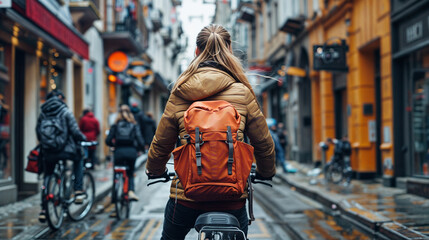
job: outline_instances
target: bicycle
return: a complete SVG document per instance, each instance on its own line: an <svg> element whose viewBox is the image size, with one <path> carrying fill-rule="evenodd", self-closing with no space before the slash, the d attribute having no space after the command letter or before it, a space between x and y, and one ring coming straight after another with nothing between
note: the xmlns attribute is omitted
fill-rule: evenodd
<svg viewBox="0 0 429 240"><path fill-rule="evenodd" d="M227 240L231 239L238 240L245 240L247 239L244 233L240 228L240 224L237 218L231 214L223 212L207 212L198 216L193 227L198 233L198 239L211 240ZM252 165L250 176L248 178L248 200L249 226L255 219L253 212L253 189L252 184L263 184L272 187L271 184L257 180L267 180L258 177L256 174L256 166ZM163 180L159 180L148 183L147 186L158 183L164 182L169 182L174 177L176 177L176 173L166 171L162 176L148 176L149 180L164 178Z"/></svg>
<svg viewBox="0 0 429 240"><path fill-rule="evenodd" d="M131 201L128 196L129 180L127 174L128 166L114 166L114 184L113 188L112 201L114 202L115 206L116 217L119 219L129 218L130 211L131 205Z"/></svg>
<svg viewBox="0 0 429 240"><path fill-rule="evenodd" d="M334 145L334 154L331 159L331 161L324 167L325 177L327 181L335 184L339 184L341 182L345 179L347 184L350 184L351 178L352 170L350 166L350 153L351 151L349 145L351 144L345 140L329 140L328 138L328 142L335 144Z"/></svg>
<svg viewBox="0 0 429 240"><path fill-rule="evenodd" d="M75 196L74 183L75 177L71 170L67 165L66 160L59 160L55 167L54 171L51 175L47 176L47 179L42 187L42 205L46 212L46 216L49 227L54 230L58 230L61 226L66 215L73 221L79 221L85 218L91 210L94 203L95 195L95 183L92 174L84 168L83 179L83 190L84 198L83 203L75 204L76 194ZM88 147L97 145L99 142L93 141L91 142L81 142L80 145L84 150Z"/></svg>

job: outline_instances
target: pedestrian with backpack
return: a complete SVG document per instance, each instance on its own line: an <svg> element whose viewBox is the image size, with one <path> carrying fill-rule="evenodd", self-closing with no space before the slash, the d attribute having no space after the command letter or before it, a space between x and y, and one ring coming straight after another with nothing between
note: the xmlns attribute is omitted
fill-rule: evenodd
<svg viewBox="0 0 429 240"><path fill-rule="evenodd" d="M131 201L138 201L139 199L135 193L134 173L135 163L138 154L138 150L143 151L144 149L144 141L141 135L141 132L136 122L132 113L127 105L121 105L114 124L111 127L108 135L105 141L107 145L115 148L114 153L114 157L115 165L126 166L128 167L127 174L129 181L129 190L128 195Z"/></svg>
<svg viewBox="0 0 429 240"><path fill-rule="evenodd" d="M248 218L245 206L247 194L246 187L246 180L249 175L252 162L256 159L256 175L269 181L275 174L275 157L274 144L252 88L246 77L239 59L233 55L231 37L227 30L219 25L211 25L203 28L197 36L195 58L180 76L173 88L149 150L146 172L150 177L164 175L171 152L173 152L177 177L173 179L170 191L170 198L166 206L162 235L162 239L183 239L194 225L196 218L204 212L215 211L227 212L235 216L240 223L240 228L247 236L248 226ZM178 135L182 145L173 151ZM252 145L244 144L245 134Z"/></svg>
<svg viewBox="0 0 429 240"><path fill-rule="evenodd" d="M61 90L52 90L47 96L47 100L41 107L41 114L39 115L36 127L36 133L41 149L41 154L43 157L44 164L45 184L48 179L46 178L53 173L56 163L60 160L73 160L73 172L75 176L74 186L76 198L74 202L78 204L83 202L84 195L83 188L83 163L80 148L78 144L79 141L86 141L86 138L79 129L78 125L74 116L65 103L65 97ZM46 218L44 209L43 208L39 216L39 221L44 222Z"/></svg>

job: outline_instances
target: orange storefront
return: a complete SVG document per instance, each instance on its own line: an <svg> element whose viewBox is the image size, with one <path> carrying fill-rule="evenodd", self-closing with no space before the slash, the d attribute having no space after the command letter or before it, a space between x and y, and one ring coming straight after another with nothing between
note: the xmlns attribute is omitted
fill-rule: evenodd
<svg viewBox="0 0 429 240"><path fill-rule="evenodd" d="M384 0L371 1L365 0L357 0L351 1L341 0L319 1L322 11L314 18L308 22L308 28L310 43L309 52L313 52L313 46L323 44L335 39L345 40L348 47L346 55L348 70L340 72L334 71L311 71L312 86L313 150L313 157L315 161L321 158L321 153L318 147L319 143L327 138L341 138L347 135L352 145L351 166L357 179L361 179L377 177L383 177L387 182L391 181L393 174L393 117L392 85L390 13L390 0ZM332 154L332 148L327 153L328 160ZM313 67L313 58L310 63Z"/></svg>

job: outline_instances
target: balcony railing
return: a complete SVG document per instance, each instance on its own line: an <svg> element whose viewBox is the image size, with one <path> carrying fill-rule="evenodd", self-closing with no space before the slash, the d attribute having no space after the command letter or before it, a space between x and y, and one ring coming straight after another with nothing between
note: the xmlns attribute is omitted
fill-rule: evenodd
<svg viewBox="0 0 429 240"><path fill-rule="evenodd" d="M93 22L100 19L99 4L99 0L70 0L69 4L69 8L71 13L74 25L76 26L79 31L83 33L87 31L93 24Z"/></svg>
<svg viewBox="0 0 429 240"><path fill-rule="evenodd" d="M135 39L137 37L136 26L136 21L134 20L130 20L122 23L116 23L115 27L115 31L118 32L122 32L126 31L130 32L133 38Z"/></svg>

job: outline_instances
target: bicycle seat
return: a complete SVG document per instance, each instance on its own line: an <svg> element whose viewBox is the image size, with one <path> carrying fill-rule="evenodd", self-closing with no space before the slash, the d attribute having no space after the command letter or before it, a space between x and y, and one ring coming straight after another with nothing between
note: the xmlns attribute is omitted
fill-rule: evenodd
<svg viewBox="0 0 429 240"><path fill-rule="evenodd" d="M240 226L239 222L236 217L231 214L222 212L209 212L199 215L195 223L194 227L198 233L201 229L201 228L206 226L213 227L235 227L240 228Z"/></svg>
<svg viewBox="0 0 429 240"><path fill-rule="evenodd" d="M128 167L126 166L121 166L117 165L119 166L114 166L114 170L117 171L124 171L128 170Z"/></svg>

